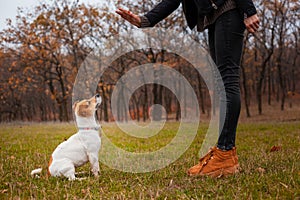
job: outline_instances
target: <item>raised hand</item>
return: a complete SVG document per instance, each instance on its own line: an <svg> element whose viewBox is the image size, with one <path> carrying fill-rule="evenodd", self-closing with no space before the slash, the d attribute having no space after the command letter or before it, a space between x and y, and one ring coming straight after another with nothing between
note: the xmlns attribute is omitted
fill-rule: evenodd
<svg viewBox="0 0 300 200"><path fill-rule="evenodd" d="M247 29L250 33L253 33L257 31L259 27L259 19L257 15L255 15L257 14L253 15L245 19L244 18L244 23Z"/></svg>
<svg viewBox="0 0 300 200"><path fill-rule="evenodd" d="M139 29L141 26L141 20L140 16L136 15L129 11L121 8L118 8L118 10L114 11L118 14L124 19L128 21L130 23L138 27Z"/></svg>

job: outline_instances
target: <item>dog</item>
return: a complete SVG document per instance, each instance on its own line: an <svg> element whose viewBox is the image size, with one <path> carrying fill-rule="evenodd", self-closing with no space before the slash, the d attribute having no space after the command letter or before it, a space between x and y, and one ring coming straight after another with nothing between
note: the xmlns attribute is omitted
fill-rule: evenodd
<svg viewBox="0 0 300 200"><path fill-rule="evenodd" d="M96 178L99 174L99 168L98 155L101 145L101 139L99 135L99 130L101 126L97 123L95 113L102 100L100 95L98 94L91 98L84 100L75 102L73 106L74 111L76 119L76 123L79 130L76 134L72 135L69 139L59 144L52 154L48 166L48 175L56 177L64 176L70 180L75 180L75 168L83 165L90 161L91 171ZM33 176L38 176L41 172L43 168L39 168L32 171L31 174Z"/></svg>

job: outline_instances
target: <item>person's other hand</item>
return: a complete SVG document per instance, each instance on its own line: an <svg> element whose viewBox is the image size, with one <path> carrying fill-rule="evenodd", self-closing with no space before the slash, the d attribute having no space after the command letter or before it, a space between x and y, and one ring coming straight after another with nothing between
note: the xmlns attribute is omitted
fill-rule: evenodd
<svg viewBox="0 0 300 200"><path fill-rule="evenodd" d="M259 27L259 19L256 13L255 15L253 15L245 19L244 18L244 23L247 29L250 33L253 33L257 31Z"/></svg>
<svg viewBox="0 0 300 200"><path fill-rule="evenodd" d="M121 8L118 8L118 10L116 10L116 13L120 15L123 18L132 24L138 27L141 27L141 20L140 16L136 15L129 11Z"/></svg>

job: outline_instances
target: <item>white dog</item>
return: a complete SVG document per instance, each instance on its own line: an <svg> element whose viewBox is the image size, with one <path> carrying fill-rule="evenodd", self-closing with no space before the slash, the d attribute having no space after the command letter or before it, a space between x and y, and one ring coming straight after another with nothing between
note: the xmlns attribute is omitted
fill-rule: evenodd
<svg viewBox="0 0 300 200"><path fill-rule="evenodd" d="M97 108L101 103L101 98L99 94L89 99L74 103L73 107L76 117L76 121L79 131L73 135L66 141L57 146L52 155L49 162L48 171L48 175L55 176L55 177L62 176L66 177L70 180L75 180L75 168L83 165L90 161L91 169L92 173L97 177L99 173L99 169L98 154L100 149L101 143L101 139L98 130L100 129L100 125L97 122L95 116L95 112ZM40 168L32 171L31 174L33 176L37 174L41 173L42 169Z"/></svg>

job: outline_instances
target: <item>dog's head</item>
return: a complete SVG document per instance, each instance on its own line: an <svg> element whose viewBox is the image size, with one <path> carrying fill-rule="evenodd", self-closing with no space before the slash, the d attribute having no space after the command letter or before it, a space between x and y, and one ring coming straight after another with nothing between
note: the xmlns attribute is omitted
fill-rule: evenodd
<svg viewBox="0 0 300 200"><path fill-rule="evenodd" d="M96 95L89 99L87 99L75 102L73 105L73 110L74 108L75 115L80 117L87 118L94 116L95 112L96 111L98 106L101 104L102 100L100 95L98 94L96 94Z"/></svg>

